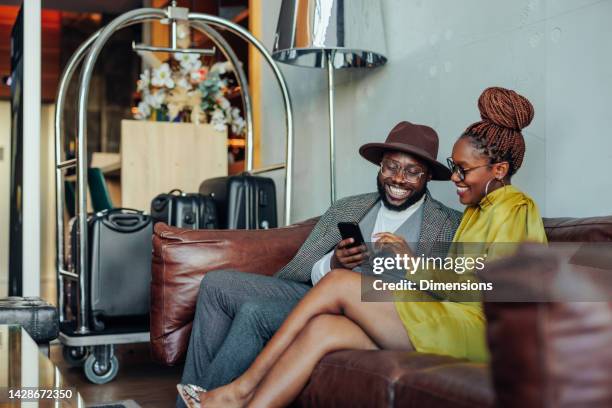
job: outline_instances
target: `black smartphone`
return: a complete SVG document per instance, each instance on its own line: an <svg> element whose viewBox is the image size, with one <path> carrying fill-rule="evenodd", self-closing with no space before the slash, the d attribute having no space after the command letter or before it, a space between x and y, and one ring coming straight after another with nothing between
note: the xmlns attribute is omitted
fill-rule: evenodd
<svg viewBox="0 0 612 408"><path fill-rule="evenodd" d="M354 222L338 222L338 228L342 238L343 239L354 238L354 243L350 246L358 246L364 244L364 239L360 229L358 223Z"/></svg>

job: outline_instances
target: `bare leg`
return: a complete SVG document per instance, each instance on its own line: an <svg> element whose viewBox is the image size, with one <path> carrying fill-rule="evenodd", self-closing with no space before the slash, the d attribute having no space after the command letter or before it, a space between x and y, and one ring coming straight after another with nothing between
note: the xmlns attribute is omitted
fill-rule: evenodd
<svg viewBox="0 0 612 408"><path fill-rule="evenodd" d="M308 381L317 363L327 354L334 351L346 349L377 350L377 346L358 325L346 317L338 315L326 315L315 316L300 333L257 387L248 407L282 407L286 406L297 397Z"/></svg>
<svg viewBox="0 0 612 408"><path fill-rule="evenodd" d="M203 407L243 407L252 397L255 389L312 318L322 314L344 315L362 329L365 334L381 349L407 350L413 349L408 336L392 302L362 303L360 295L361 291L361 275L351 271L341 269L332 271L302 299L248 370L233 383L201 395ZM321 339L326 335L322 332Z"/></svg>

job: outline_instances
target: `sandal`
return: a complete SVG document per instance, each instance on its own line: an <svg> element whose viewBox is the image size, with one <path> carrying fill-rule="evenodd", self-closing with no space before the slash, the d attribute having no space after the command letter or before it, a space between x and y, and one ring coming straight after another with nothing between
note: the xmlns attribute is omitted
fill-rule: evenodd
<svg viewBox="0 0 612 408"><path fill-rule="evenodd" d="M177 384L177 389L179 394L184 402L188 408L200 408L200 401L199 394L202 392L206 392L206 390L196 385L190 384Z"/></svg>

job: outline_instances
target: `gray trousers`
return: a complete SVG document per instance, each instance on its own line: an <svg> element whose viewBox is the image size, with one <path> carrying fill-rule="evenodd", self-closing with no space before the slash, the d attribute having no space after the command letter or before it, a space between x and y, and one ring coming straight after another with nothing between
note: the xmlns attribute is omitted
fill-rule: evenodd
<svg viewBox="0 0 612 408"><path fill-rule="evenodd" d="M181 383L195 384L209 390L227 384L240 375L247 369L272 336L276 332L292 309L311 287L307 284L278 278L232 271L214 271L206 274L201 281L193 326ZM184 407L182 400L178 397L177 406Z"/></svg>

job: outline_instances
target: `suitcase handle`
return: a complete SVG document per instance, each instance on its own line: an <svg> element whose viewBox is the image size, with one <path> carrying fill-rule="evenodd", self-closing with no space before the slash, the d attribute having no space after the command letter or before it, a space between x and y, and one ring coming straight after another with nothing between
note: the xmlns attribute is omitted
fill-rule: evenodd
<svg viewBox="0 0 612 408"><path fill-rule="evenodd" d="M131 208L119 207L115 207L117 208L106 209L101 212L103 216L104 215L117 213L126 214L143 214L143 212L144 211Z"/></svg>
<svg viewBox="0 0 612 408"><path fill-rule="evenodd" d="M143 228L148 224L147 217L140 212L136 213L116 213L110 214L102 220L104 224L110 228L119 232L128 233L137 231Z"/></svg>
<svg viewBox="0 0 612 408"><path fill-rule="evenodd" d="M152 206L153 210L160 212L162 210L163 210L167 203L169 199L167 196L159 196L155 198L154 198L152 202Z"/></svg>
<svg viewBox="0 0 612 408"><path fill-rule="evenodd" d="M163 209L167 204L171 196L175 195L176 196L185 196L186 194L180 189L174 189L167 193L168 194L163 194L158 196L153 199L152 204L152 208L156 211L162 211ZM174 194L174 193L178 193L179 194Z"/></svg>

